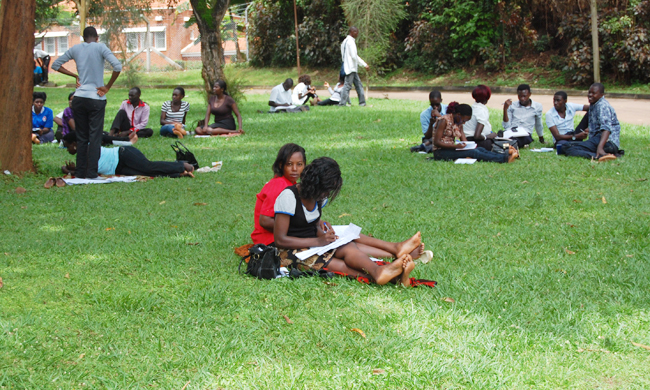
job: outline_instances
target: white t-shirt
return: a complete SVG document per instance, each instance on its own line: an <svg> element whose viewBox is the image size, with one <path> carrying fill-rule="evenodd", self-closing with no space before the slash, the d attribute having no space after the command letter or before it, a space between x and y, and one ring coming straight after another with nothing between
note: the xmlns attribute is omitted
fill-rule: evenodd
<svg viewBox="0 0 650 390"><path fill-rule="evenodd" d="M269 100L274 102L277 104L292 104L292 95L291 90L285 90L283 84L279 84L272 89L271 94ZM270 112L274 112L278 110L283 110L291 107L270 107Z"/></svg>
<svg viewBox="0 0 650 390"><path fill-rule="evenodd" d="M552 126L556 126L559 134L563 135L571 131L574 131L574 118L576 111L581 111L584 109L584 105L572 103L566 103L565 119L560 116L555 107L551 108L546 114L546 123L549 130ZM553 136L554 142L555 140Z"/></svg>
<svg viewBox="0 0 650 390"><path fill-rule="evenodd" d="M294 216L296 208L296 197L291 189L284 189L276 200L274 207L274 212L287 215ZM313 210L307 210L303 204L301 204L307 223L311 223L320 217L320 213L316 204L315 205ZM321 207L322 208L326 206L328 199L320 201Z"/></svg>
<svg viewBox="0 0 650 390"><path fill-rule="evenodd" d="M301 83L297 84L295 88L293 90L292 97L292 101L294 105L303 105L307 99L308 87L306 84L301 82ZM302 98L299 98L299 95L302 95Z"/></svg>
<svg viewBox="0 0 650 390"><path fill-rule="evenodd" d="M484 127L481 133L484 137L491 133L492 129L491 125L489 121L489 111L487 107L481 103L475 103L472 107L472 116L470 120L466 122L463 126L463 131L466 137L474 137L475 132L478 124L483 124Z"/></svg>
<svg viewBox="0 0 650 390"><path fill-rule="evenodd" d="M339 102L341 98L340 94L343 88L344 84L339 85L338 82L333 89L329 86L328 91L331 95L330 100L335 102Z"/></svg>
<svg viewBox="0 0 650 390"><path fill-rule="evenodd" d="M35 49L33 50L34 54L34 60L46 57L50 55L46 52L42 50L38 49Z"/></svg>

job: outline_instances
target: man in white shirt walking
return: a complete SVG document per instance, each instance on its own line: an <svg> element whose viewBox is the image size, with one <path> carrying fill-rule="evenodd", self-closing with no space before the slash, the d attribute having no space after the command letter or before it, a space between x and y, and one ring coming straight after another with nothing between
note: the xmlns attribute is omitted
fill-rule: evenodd
<svg viewBox="0 0 650 390"><path fill-rule="evenodd" d="M358 65L364 66L367 71L369 67L357 54L356 39L359 33L358 29L352 25L349 30L349 34L341 45L341 51L343 63L343 70L345 74L345 81L343 89L341 92L341 98L339 102L339 106L345 106L349 98L349 93L352 87L352 84L354 84L359 100L359 106L366 106L365 98L361 81L358 75Z"/></svg>

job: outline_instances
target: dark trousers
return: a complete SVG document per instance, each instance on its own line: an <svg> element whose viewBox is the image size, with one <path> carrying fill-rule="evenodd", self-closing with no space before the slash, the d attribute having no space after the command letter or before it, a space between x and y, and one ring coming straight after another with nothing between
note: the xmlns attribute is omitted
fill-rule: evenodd
<svg viewBox="0 0 650 390"><path fill-rule="evenodd" d="M353 72L345 76L344 86L341 92L341 99L338 105L346 105L349 99L349 94L353 84L355 88L359 99L359 104L365 104L365 97L362 84L357 72Z"/></svg>
<svg viewBox="0 0 650 390"><path fill-rule="evenodd" d="M334 101L329 98L324 100L323 100L317 103L317 105L322 106L334 105L338 105L339 103L338 101Z"/></svg>
<svg viewBox="0 0 650 390"><path fill-rule="evenodd" d="M76 178L96 178L98 175L98 163L100 155L101 145L103 130L106 100L102 100L79 97L75 97L72 101L72 107L76 130L77 141Z"/></svg>
<svg viewBox="0 0 650 390"><path fill-rule="evenodd" d="M124 110L119 110L111 126L111 132L119 134L119 136L127 136L130 131L131 127L131 121L127 114ZM153 136L153 130L150 128L145 128L138 130L137 134L139 138L147 138Z"/></svg>
<svg viewBox="0 0 650 390"><path fill-rule="evenodd" d="M439 149L433 151L434 159L437 160L446 160L444 161L455 160L461 158L473 158L482 161L504 163L508 161L508 155L489 151L481 147L477 147L476 149L470 150Z"/></svg>
<svg viewBox="0 0 650 390"><path fill-rule="evenodd" d="M587 129L588 129L588 125L589 121L588 119L589 115L587 110L587 112L584 116L579 124L575 129L575 131L568 132L564 135L575 135L580 133ZM563 145L569 142L581 142L584 140L569 141L565 140L561 140L554 143L554 147L557 149L558 145ZM564 154L560 152L559 154Z"/></svg>
<svg viewBox="0 0 650 390"><path fill-rule="evenodd" d="M103 132L102 137L102 142L101 142L103 146L109 145L113 145L113 141L130 141L129 137L128 136L124 137L116 136L112 136L107 132Z"/></svg>
<svg viewBox="0 0 650 390"><path fill-rule="evenodd" d="M132 175L151 176L160 176L179 177L185 170L183 162L177 161L172 162L162 161L149 161L143 153L136 148L131 146L120 147L119 154L119 161L116 170L116 174L134 176Z"/></svg>
<svg viewBox="0 0 650 390"><path fill-rule="evenodd" d="M529 136L519 137L513 137L512 139L517 141L518 147L521 148L525 147L525 146L530 144L534 141L533 140L532 136L528 135Z"/></svg>
<svg viewBox="0 0 650 390"><path fill-rule="evenodd" d="M42 82L46 83L49 81L48 77L50 60L51 60L50 56L49 55L45 57L41 59L41 60L43 64L41 68L42 68L43 74L43 78Z"/></svg>
<svg viewBox="0 0 650 390"><path fill-rule="evenodd" d="M475 141L475 137L466 137L467 141L472 141L477 143L477 147L483 148L489 151L492 151L493 141L492 139L487 139L487 138L481 141Z"/></svg>
<svg viewBox="0 0 650 390"><path fill-rule="evenodd" d="M592 158L603 157L601 156L597 156L597 149L601 139L601 135L600 133L583 142L568 142L561 146L561 152L566 155L586 158L590 159ZM620 153L618 147L610 141L607 141L603 148L606 153L616 154Z"/></svg>

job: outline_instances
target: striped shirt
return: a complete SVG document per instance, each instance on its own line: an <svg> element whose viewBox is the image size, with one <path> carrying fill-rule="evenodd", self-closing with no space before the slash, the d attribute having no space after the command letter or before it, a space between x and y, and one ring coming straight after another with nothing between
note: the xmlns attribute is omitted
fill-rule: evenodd
<svg viewBox="0 0 650 390"><path fill-rule="evenodd" d="M172 106L171 108L172 102L170 101L166 101L162 104L161 111L166 113L166 120L179 123L182 123L184 117L187 112L189 112L190 106L189 102L181 101L181 106L179 111L172 111Z"/></svg>

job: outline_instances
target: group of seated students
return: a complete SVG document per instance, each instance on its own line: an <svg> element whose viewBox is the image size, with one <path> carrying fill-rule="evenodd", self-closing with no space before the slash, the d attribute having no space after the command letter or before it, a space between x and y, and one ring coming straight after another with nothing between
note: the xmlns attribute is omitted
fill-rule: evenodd
<svg viewBox="0 0 650 390"><path fill-rule="evenodd" d="M475 102L472 106L453 102L448 105L442 104L442 95L436 89L429 94L430 106L420 114L420 122L423 135L421 144L410 148L412 152L420 152L433 153L434 160L454 160L460 158L473 158L479 161L510 162L519 157L518 148L526 147L533 142L532 131L536 132L540 143L544 144L542 117L542 104L532 100L530 86L523 84L517 87L518 100L513 103L511 99L505 101L503 109L503 130L493 133L489 118L489 111L486 106L491 96L491 89L483 84L478 86L471 92ZM553 98L553 107L546 114L546 123L552 135L557 154L582 157L604 161L614 160L625 152L620 149L620 125L614 109L604 97L605 89L602 83L595 83L590 86L588 93L589 106L569 103L567 94L563 91L556 92ZM574 130L574 116L577 111L588 111L577 126ZM516 147L505 149L493 146L497 140L504 140ZM466 141L474 141L477 147L470 150L464 150Z"/></svg>
<svg viewBox="0 0 650 390"><path fill-rule="evenodd" d="M109 132L105 132L102 138L102 143L106 145L116 141L129 141L133 143L139 139L151 137L155 132L148 125L150 114L150 106L141 99L141 89L133 86L128 93L128 99L123 101L113 121ZM214 85L213 92L208 101L205 119L195 130L197 135L214 135L231 136L243 134L242 119L236 103L227 93L225 80L217 80ZM68 97L69 106L55 117L50 108L44 106L48 96L43 92L33 92L32 121L32 142L36 144L62 141L63 136L75 130L74 115L71 106L74 92L70 93ZM184 89L179 86L172 91L172 99L163 103L161 109L160 126L160 136L182 138L188 134L186 130L186 121L190 106L189 102L183 100L185 93ZM214 115L214 124L207 125L212 115ZM55 122L58 126L56 133L52 130ZM234 120L233 112L237 118L238 128Z"/></svg>
<svg viewBox="0 0 650 390"><path fill-rule="evenodd" d="M316 105L320 106L339 105L341 100L341 92L344 86L345 78L340 76L338 81L333 89L326 81L324 84L331 96L327 99L321 101L316 92L315 87L311 85L312 81L310 75L303 75L298 78L299 82L291 92L294 82L292 78L287 78L284 82L276 86L272 89L268 104L270 107L269 113L294 112L309 111L308 103L312 106Z"/></svg>
<svg viewBox="0 0 650 390"><path fill-rule="evenodd" d="M322 209L336 198L342 186L341 171L336 161L327 157L317 158L308 165L304 148L290 142L281 148L272 167L274 178L264 185L257 197L254 213L254 229L251 235L254 244L273 245L279 249L282 267L295 265L303 269L318 271L322 269L355 277L365 277L381 285L393 282L410 287L409 275L415 266L413 260L421 258L422 262L428 262L433 256L432 251L425 251L421 239L420 232L402 242L388 242L364 235L352 242L320 255L314 255L302 261L295 255L311 247L324 246L336 240L336 233L329 223L321 220ZM379 265L371 260L369 256L397 259L388 265Z"/></svg>

